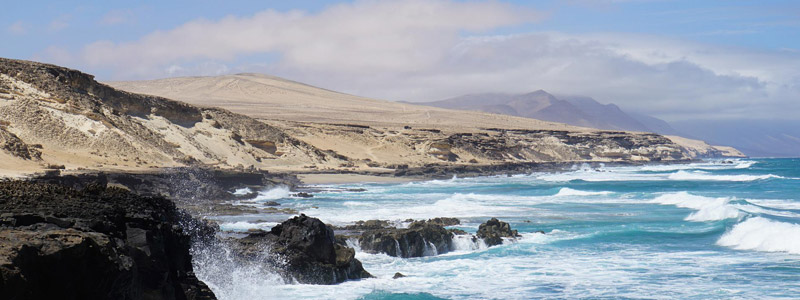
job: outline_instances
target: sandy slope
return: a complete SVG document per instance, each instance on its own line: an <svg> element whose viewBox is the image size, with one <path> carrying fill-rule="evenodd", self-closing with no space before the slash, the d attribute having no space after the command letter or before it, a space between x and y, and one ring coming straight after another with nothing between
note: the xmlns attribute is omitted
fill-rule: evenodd
<svg viewBox="0 0 800 300"><path fill-rule="evenodd" d="M419 159L408 147L408 143L375 142L368 139L345 137L340 134L319 134L322 125L313 126L315 130L298 129L298 123L323 123L358 124L383 127L387 132L402 131L404 126L439 129L448 133L467 132L480 132L480 128L489 128L549 130L565 130L575 132L598 131L594 129L526 118L480 112L445 109L372 99L340 93L272 76L250 73L209 77L184 77L155 80L123 82L108 82L111 86L131 92L155 95L204 106L217 106L239 113L264 120L273 125L291 131L308 143L324 149L332 149L349 156L358 158L405 163ZM704 142L680 137L669 138L686 149L687 154L693 157L712 156L716 154L731 156L744 156L734 148L710 146ZM274 121L293 121L297 124Z"/></svg>
<svg viewBox="0 0 800 300"><path fill-rule="evenodd" d="M507 165L535 162L557 162L668 161L683 160L709 153L707 145L697 143L690 152L663 136L645 133L604 131L518 117L426 107L364 98L338 93L268 76L247 74L215 77L194 77L130 83L114 83L119 87L139 92L176 98L190 103L121 91L96 82L91 75L58 66L0 58L0 157L5 174L9 170L34 171L53 165L64 166L68 171L88 169L144 170L175 166L210 166L229 169L242 167L282 171L317 173L351 171L374 173L404 171L407 167L441 172L438 166L453 167Z"/></svg>
<svg viewBox="0 0 800 300"><path fill-rule="evenodd" d="M371 99L331 91L271 76L259 74L239 74L213 77L185 77L143 81L121 82L107 82L113 87L132 92L160 96L197 105L220 107L256 118L304 122L360 124L378 126L428 126L440 129L447 128L460 129L486 127L583 131L589 129L525 118L485 113L444 109Z"/></svg>

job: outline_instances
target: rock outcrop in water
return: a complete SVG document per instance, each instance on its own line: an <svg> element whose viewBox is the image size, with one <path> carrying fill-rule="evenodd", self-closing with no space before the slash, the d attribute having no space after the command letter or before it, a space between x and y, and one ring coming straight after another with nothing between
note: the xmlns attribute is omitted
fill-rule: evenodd
<svg viewBox="0 0 800 300"><path fill-rule="evenodd" d="M391 256L409 258L436 255L447 252L452 250L453 231L446 229L440 224L436 222L426 221L416 221L410 224L408 228L389 228L371 229L363 232L358 238L359 245L363 251L370 253L384 253Z"/></svg>
<svg viewBox="0 0 800 300"><path fill-rule="evenodd" d="M80 191L60 185L14 181L0 183L0 290L3 299L216 299L208 287L196 278L193 272L190 252L190 237L181 228L180 223L194 222L190 217L176 209L173 203L164 198L138 196L122 189L91 185Z"/></svg>
<svg viewBox="0 0 800 300"><path fill-rule="evenodd" d="M502 244L503 238L515 238L520 236L516 230L512 230L509 224L505 222L499 221L497 218L493 218L480 225L476 235L477 238L483 239L487 246L491 246L498 245Z"/></svg>
<svg viewBox="0 0 800 300"><path fill-rule="evenodd" d="M354 249L336 243L333 230L318 219L309 217L301 214L274 227L268 232L252 233L243 238L234 240L234 248L241 253L243 257L251 259L263 259L262 251L267 248L274 256L274 261L265 261L264 263L276 265L276 270L283 273L284 277L295 280L300 283L317 284L333 284L340 283L345 281L372 277L362 266L361 262L354 258L355 254Z"/></svg>
<svg viewBox="0 0 800 300"><path fill-rule="evenodd" d="M443 226L451 226L460 224L460 220L453 218L435 218L425 221L414 221L406 228L394 228L388 226L388 222L376 220L360 221L354 225L342 227L349 230L363 231L359 233L340 237L340 243L347 238L356 237L362 250L369 253L384 253L391 256L408 258L413 257L431 256L445 253L457 249L454 240L457 235L466 236L473 243L477 245L482 241L487 246L493 246L502 244L503 238L516 238L520 236L516 230L512 230L509 224L493 218L480 225L476 235L472 235L462 230L456 229L447 229Z"/></svg>

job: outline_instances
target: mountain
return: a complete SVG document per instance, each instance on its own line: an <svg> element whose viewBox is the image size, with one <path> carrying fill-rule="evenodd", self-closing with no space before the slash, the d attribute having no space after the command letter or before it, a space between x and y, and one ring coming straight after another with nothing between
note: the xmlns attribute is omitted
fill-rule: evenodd
<svg viewBox="0 0 800 300"><path fill-rule="evenodd" d="M119 90L96 81L92 76L79 71L41 63L7 59L0 60L0 175L12 175L46 169L63 168L70 172L86 170L144 171L166 167L201 166L228 169L247 167L286 172L395 172L420 175L444 172L448 169L485 168L498 171L499 166L525 166L531 163L642 161L674 161L722 154L721 150L696 141L685 141L654 134L618 131L603 131L526 118L425 107L351 96L267 76L241 75L171 79L146 82L149 94L159 94L163 91L188 91L178 94L199 105ZM208 107L214 103L225 108ZM235 109L243 114L224 109Z"/></svg>
<svg viewBox="0 0 800 300"><path fill-rule="evenodd" d="M495 94L469 95L453 101L443 101L442 108L378 100L340 93L268 75L248 73L205 77L183 77L154 80L107 83L123 90L172 98L194 104L218 106L253 117L295 133L302 141L355 158L366 160L389 160L405 164L426 161L426 157L404 152L418 153L421 147L405 148L421 139L431 139L436 137L415 137L411 132L417 129L439 131L450 134L486 134L485 129L496 128L534 130L552 130L576 132L590 132L594 130L586 127L575 127L555 122L569 121L572 116L580 115L583 121L571 123L583 126L595 125L603 118L601 129L645 131L644 126L627 116L615 105L603 105L590 98L580 97L566 97L569 101L561 100L543 91L520 95ZM377 136L387 136L378 141L370 139L370 135L361 134L356 137L346 137L341 135L321 134L323 124L357 124L368 127ZM690 156L711 156L723 153L704 143L695 141L685 146ZM476 111L450 110L464 105ZM660 125L668 135L674 132L668 125ZM297 126L283 121L302 122L304 126ZM539 114L522 114L517 111L533 111ZM729 155L741 155L734 150ZM655 119L652 123L665 122ZM395 139L397 143L386 143ZM681 138L679 143L688 141Z"/></svg>
<svg viewBox="0 0 800 300"><path fill-rule="evenodd" d="M578 126L610 130L619 130L649 132L672 135L677 135L677 132L662 120L644 115L635 115L626 113L614 104L602 104L589 97L579 96L561 96L557 97L541 90L530 93L517 95L507 94L472 94L439 101L419 103L418 104L446 108L488 112L558 122Z"/></svg>
<svg viewBox="0 0 800 300"><path fill-rule="evenodd" d="M207 107L221 107L234 112L261 119L300 122L329 123L340 123L370 125L430 126L454 128L473 127L524 128L578 130L582 129L562 124L524 118L509 118L486 113L457 111L367 98L336 92L277 77L261 74L245 73L229 75L201 77L182 77L153 80L122 82L108 82L107 84L118 89L136 93L155 95Z"/></svg>
<svg viewBox="0 0 800 300"><path fill-rule="evenodd" d="M750 156L757 157L800 157L800 121L780 120L690 120L671 123L679 130L686 132L715 144L733 146Z"/></svg>
<svg viewBox="0 0 800 300"><path fill-rule="evenodd" d="M616 104L601 104L594 99L589 97L579 96L560 96L560 98L572 104L582 113L589 116L592 123L593 127L604 129L625 130L662 133L653 130L629 114L625 113Z"/></svg>
<svg viewBox="0 0 800 300"><path fill-rule="evenodd" d="M677 135L695 138L680 132L671 126L670 124L663 120L650 116L642 114L633 113L629 113L628 115L646 127L649 131L661 134L668 135Z"/></svg>
<svg viewBox="0 0 800 300"><path fill-rule="evenodd" d="M593 127L591 117L585 114L572 104L566 101L560 100L545 91L541 90L521 95L499 94L480 94L468 95L435 102L419 103L425 105L444 108L479 111L516 116L568 124L585 127Z"/></svg>

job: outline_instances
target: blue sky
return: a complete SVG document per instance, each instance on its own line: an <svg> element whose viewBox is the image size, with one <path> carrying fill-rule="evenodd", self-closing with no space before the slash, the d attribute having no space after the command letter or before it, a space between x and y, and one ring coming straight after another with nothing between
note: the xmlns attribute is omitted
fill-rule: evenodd
<svg viewBox="0 0 800 300"><path fill-rule="evenodd" d="M644 0L500 1L403 0L399 1L63 1L9 2L0 13L0 56L45 61L76 68L96 75L99 80L129 80L191 75L212 75L242 72L264 72L344 92L392 100L434 100L476 92L523 92L541 89L560 94L581 94L673 120L700 118L795 118L800 109L800 5L795 1L648 1Z"/></svg>

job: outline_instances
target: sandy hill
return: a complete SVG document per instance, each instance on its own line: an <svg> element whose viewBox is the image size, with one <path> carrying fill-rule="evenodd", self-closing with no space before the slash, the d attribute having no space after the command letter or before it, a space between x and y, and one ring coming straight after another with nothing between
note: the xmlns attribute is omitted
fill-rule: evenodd
<svg viewBox="0 0 800 300"><path fill-rule="evenodd" d="M0 154L0 170L7 174L20 170L32 172L53 165L62 165L67 168L146 170L151 168L192 165L204 165L231 168L239 166L276 167L299 167L311 163L341 164L343 160L290 136L280 129L260 122L252 118L216 108L203 108L164 98L134 94L114 89L94 81L92 76L75 70L39 63L0 58Z"/></svg>
<svg viewBox="0 0 800 300"><path fill-rule="evenodd" d="M451 133L473 132L478 133L487 128L534 130L557 130L573 132L599 132L589 127L612 130L653 131L676 135L669 125L657 119L628 115L614 105L604 105L585 97L571 97L561 100L543 91L520 95L492 94L473 95L442 101L435 107L378 100L340 93L268 75L258 74L237 74L209 77L185 77L143 81L111 82L107 84L131 92L156 95L203 106L217 106L260 119L279 127L287 123L275 121L289 121L307 124L314 123L313 127L324 127L324 123L367 125L391 131L398 130L405 126L436 129ZM311 144L331 149L338 149L355 157L376 158L369 153L382 143L363 145L354 149L336 146L343 141L328 139L329 134L315 134L306 130L297 133ZM704 157L721 155L740 156L739 152L729 148L715 148L699 141L675 138L675 142L685 147L687 155ZM286 129L299 131L296 126Z"/></svg>
<svg viewBox="0 0 800 300"><path fill-rule="evenodd" d="M385 172L410 167L504 165L537 162L632 161L674 161L724 153L701 142L686 147L658 134L616 131L604 131L518 117L426 107L368 99L334 92L272 77L250 74L215 77L183 78L134 83L114 83L118 87L132 86L149 87L145 95L124 91L96 82L91 75L58 66L18 60L0 59L0 169L4 175L31 172L58 165L71 169L145 170L173 166L212 166L221 168L252 167L271 170L298 172L313 170ZM162 97L173 97L191 104Z"/></svg>
<svg viewBox="0 0 800 300"><path fill-rule="evenodd" d="M155 80L122 82L107 82L110 86L130 92L160 96L202 106L221 107L231 111L262 119L322 123L345 123L350 124L395 126L399 125L434 126L439 129L450 128L461 130L468 128L508 128L581 131L590 130L558 123L478 112L467 112L372 99L340 93L272 76L248 73L242 74L207 77L184 77Z"/></svg>

